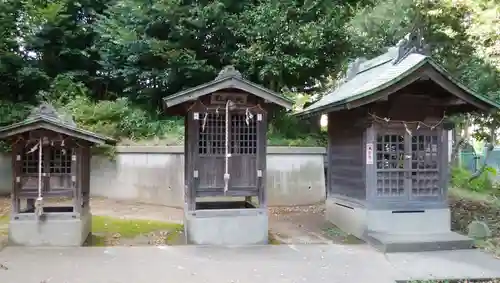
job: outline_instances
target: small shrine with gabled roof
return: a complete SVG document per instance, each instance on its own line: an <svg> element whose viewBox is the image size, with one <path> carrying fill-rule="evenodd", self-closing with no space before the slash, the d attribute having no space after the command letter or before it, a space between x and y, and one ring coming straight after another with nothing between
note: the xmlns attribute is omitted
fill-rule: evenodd
<svg viewBox="0 0 500 283"><path fill-rule="evenodd" d="M266 156L268 113L276 107L292 108L292 101L270 90L246 80L233 66L227 66L212 81L164 98L165 111L171 115L181 115L185 117L185 153L184 157L185 191L184 223L186 235L189 243L215 245L242 245L268 243L268 217L266 197Z"/></svg>
<svg viewBox="0 0 500 283"><path fill-rule="evenodd" d="M414 31L385 53L370 60L359 58L350 64L346 77L339 86L299 113L300 118L327 114L329 142L328 152L327 199L326 218L344 230L387 252L470 248L473 242L464 236L451 232L450 210L447 203L449 177L448 142L448 131L454 127L447 117L454 114L476 111L498 111L499 105L472 91L460 83L430 57L429 50L418 31Z"/></svg>
<svg viewBox="0 0 500 283"><path fill-rule="evenodd" d="M84 243L91 230L91 216L89 204L90 192L90 162L91 154L90 149L92 145L115 144L115 140L78 128L71 117L61 116L50 104L44 103L38 107L34 108L26 120L0 129L0 138L8 142L12 149L13 180L11 197L12 201L12 209L9 227L9 243L15 245L38 246L78 246ZM60 199L71 199L70 204L56 205L49 200Z"/></svg>

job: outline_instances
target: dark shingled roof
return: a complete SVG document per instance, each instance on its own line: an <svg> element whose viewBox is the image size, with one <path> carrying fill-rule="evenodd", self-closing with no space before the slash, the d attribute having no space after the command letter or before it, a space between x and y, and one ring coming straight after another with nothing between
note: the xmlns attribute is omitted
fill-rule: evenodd
<svg viewBox="0 0 500 283"><path fill-rule="evenodd" d="M28 118L23 121L1 128L0 129L0 139L3 139L26 132L38 129L45 129L64 134L77 138L88 141L95 144L115 144L116 142L114 139L96 134L92 132L78 128L72 119L72 118L62 116L56 111L52 105L44 103L38 107L33 109Z"/></svg>
<svg viewBox="0 0 500 283"><path fill-rule="evenodd" d="M165 107L168 108L200 97L223 89L235 88L247 92L283 107L287 109L292 109L293 101L281 95L263 87L253 83L243 78L240 72L236 70L233 66L226 66L214 80L177 93L164 98Z"/></svg>

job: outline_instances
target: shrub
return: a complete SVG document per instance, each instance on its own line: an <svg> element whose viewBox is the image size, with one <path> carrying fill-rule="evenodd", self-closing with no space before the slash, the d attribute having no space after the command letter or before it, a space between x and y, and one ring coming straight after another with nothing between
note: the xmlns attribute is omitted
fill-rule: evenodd
<svg viewBox="0 0 500 283"><path fill-rule="evenodd" d="M480 176L471 180L473 174L465 168L460 167L456 167L452 168L451 173L451 185L455 187L469 190L477 192L490 192L498 190L498 185L491 181L491 177L497 174L495 169L491 167L487 166Z"/></svg>

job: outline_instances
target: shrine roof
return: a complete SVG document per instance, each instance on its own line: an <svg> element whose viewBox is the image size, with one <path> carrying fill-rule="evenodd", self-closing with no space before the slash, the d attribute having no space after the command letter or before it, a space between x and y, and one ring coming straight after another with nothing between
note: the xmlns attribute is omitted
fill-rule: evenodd
<svg viewBox="0 0 500 283"><path fill-rule="evenodd" d="M242 77L241 73L231 66L228 66L223 69L215 79L209 82L190 88L167 97L163 98L165 108L167 108L178 105L185 102L196 99L202 96L224 89L238 89L264 99L287 109L292 109L293 101L273 91L247 80Z"/></svg>
<svg viewBox="0 0 500 283"><path fill-rule="evenodd" d="M16 123L0 128L0 139L4 139L12 136L39 129L44 129L74 137L80 139L88 141L95 144L115 144L116 142L114 139L97 134L77 127L77 126L71 118L62 116L56 111L52 105L44 103L38 107L34 108L26 119L20 122Z"/></svg>
<svg viewBox="0 0 500 283"><path fill-rule="evenodd" d="M370 103L387 96L408 85L422 78L428 78L458 98L482 110L491 110L500 108L500 105L469 89L454 78L441 66L430 57L428 45L424 44L423 39L418 32L412 32L385 53L370 60L363 58L358 58L350 64L344 79L336 88L329 91L319 100L294 115L306 117L342 110L355 108Z"/></svg>

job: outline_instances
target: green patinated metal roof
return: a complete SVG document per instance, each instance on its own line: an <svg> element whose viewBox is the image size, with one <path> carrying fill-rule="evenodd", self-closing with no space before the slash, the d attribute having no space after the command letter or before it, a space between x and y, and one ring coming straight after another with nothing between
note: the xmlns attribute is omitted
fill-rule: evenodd
<svg viewBox="0 0 500 283"><path fill-rule="evenodd" d="M261 86L244 79L241 74L231 66L226 66L214 80L163 98L166 108L171 107L192 100L219 90L234 88L247 92L288 109L291 109L293 105L293 101L279 94Z"/></svg>
<svg viewBox="0 0 500 283"><path fill-rule="evenodd" d="M374 95L387 88L397 83L427 65L431 67L440 74L459 88L469 96L483 102L491 108L500 108L500 105L480 95L475 93L460 83L427 55L428 51L422 40L414 37L414 34L409 34L405 39L399 42L396 46L389 48L388 52L373 59L367 60L360 58L350 65L344 82L335 89L329 92L319 100L300 112L295 114L299 116L308 116L321 114L350 108L350 103L369 96Z"/></svg>
<svg viewBox="0 0 500 283"><path fill-rule="evenodd" d="M0 128L0 139L3 139L20 134L38 129L45 129L64 134L97 144L116 144L115 140L111 138L99 135L90 131L78 128L71 118L62 116L56 112L54 108L49 104L43 103L38 107L33 109L28 118L23 121Z"/></svg>

